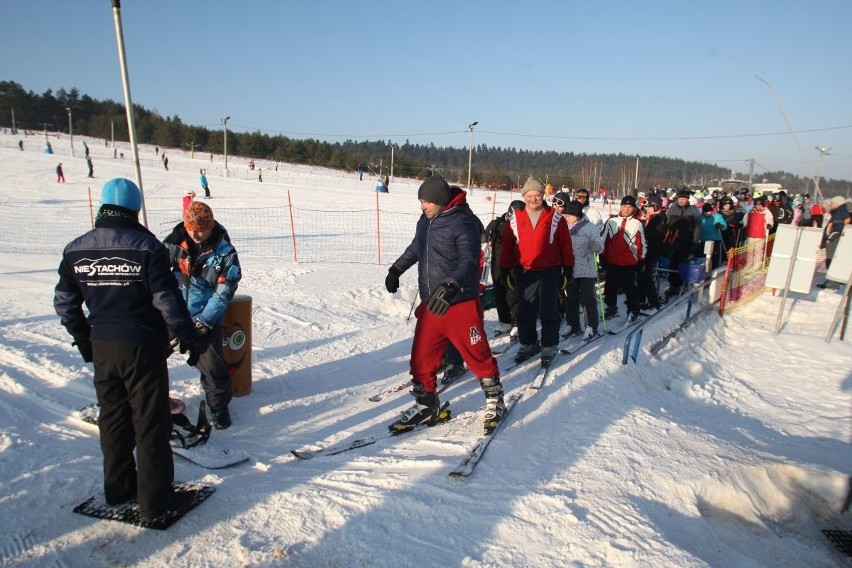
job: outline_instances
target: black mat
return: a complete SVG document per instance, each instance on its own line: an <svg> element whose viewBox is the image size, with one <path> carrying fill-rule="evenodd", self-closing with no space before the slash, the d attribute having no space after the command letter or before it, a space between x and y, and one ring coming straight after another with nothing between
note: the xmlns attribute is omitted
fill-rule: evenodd
<svg viewBox="0 0 852 568"><path fill-rule="evenodd" d="M203 502L215 491L215 487L195 482L185 482L173 486L176 494L190 493L194 495L185 507L178 510L169 511L160 517L150 522L143 520L139 507L135 500L114 506L107 505L102 497L91 497L73 509L73 512L91 517L117 521L145 528L160 530L165 530L187 513Z"/></svg>

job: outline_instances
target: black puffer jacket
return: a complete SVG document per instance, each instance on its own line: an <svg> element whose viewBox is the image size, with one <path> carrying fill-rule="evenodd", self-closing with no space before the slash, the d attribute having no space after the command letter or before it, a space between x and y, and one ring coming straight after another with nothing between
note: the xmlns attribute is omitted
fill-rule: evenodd
<svg viewBox="0 0 852 568"><path fill-rule="evenodd" d="M479 278L481 253L480 242L480 224L466 202L465 192L454 188L451 201L443 211L431 221L423 214L418 221L414 238L411 243L394 264L399 271L403 272L418 262L419 280L419 292L422 300L428 299L432 292L438 288L444 280L451 278L457 282L461 290L453 299L451 303L456 303L479 296Z"/></svg>

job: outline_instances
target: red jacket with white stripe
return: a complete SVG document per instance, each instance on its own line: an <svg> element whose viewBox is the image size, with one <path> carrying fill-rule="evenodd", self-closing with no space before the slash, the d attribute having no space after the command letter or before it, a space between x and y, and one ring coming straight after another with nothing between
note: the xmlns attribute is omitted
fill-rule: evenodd
<svg viewBox="0 0 852 568"><path fill-rule="evenodd" d="M573 267L575 262L569 228L561 213L551 208L544 208L541 213L537 223L534 228L526 210L513 210L507 214L507 221L504 225L503 242L499 267L504 271L519 265L526 270L542 270L556 267L569 266Z"/></svg>
<svg viewBox="0 0 852 568"><path fill-rule="evenodd" d="M604 226L604 249L603 254L606 258L607 264L615 266L634 266L643 261L647 253L647 245L644 233L644 226L635 216L627 217L618 216L609 219Z"/></svg>

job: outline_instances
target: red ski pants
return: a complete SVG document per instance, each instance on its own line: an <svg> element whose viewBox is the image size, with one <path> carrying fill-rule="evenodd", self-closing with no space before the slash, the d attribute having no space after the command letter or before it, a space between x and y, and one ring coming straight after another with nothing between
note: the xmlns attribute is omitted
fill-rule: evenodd
<svg viewBox="0 0 852 568"><path fill-rule="evenodd" d="M491 351L484 328L483 316L479 299L475 298L451 305L443 316L437 316L428 311L423 301L414 312L417 319L411 353L410 370L413 380L422 384L425 391L433 393L436 389L437 377L436 372L444 355L448 342L452 343L459 351L469 369L480 379L487 377L499 377L499 369Z"/></svg>

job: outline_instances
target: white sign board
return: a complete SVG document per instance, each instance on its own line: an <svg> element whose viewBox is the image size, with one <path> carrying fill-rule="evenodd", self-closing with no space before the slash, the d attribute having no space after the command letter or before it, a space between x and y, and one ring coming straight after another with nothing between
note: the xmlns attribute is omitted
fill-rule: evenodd
<svg viewBox="0 0 852 568"><path fill-rule="evenodd" d="M786 289L789 276L790 280L789 291L810 293L817 262L817 254L822 237L822 229L813 227L799 227L791 225L781 224L777 230L771 258L765 285L770 288Z"/></svg>
<svg viewBox="0 0 852 568"><path fill-rule="evenodd" d="M833 256L827 275L828 279L841 283L848 283L852 274L852 225L845 225L836 250Z"/></svg>

